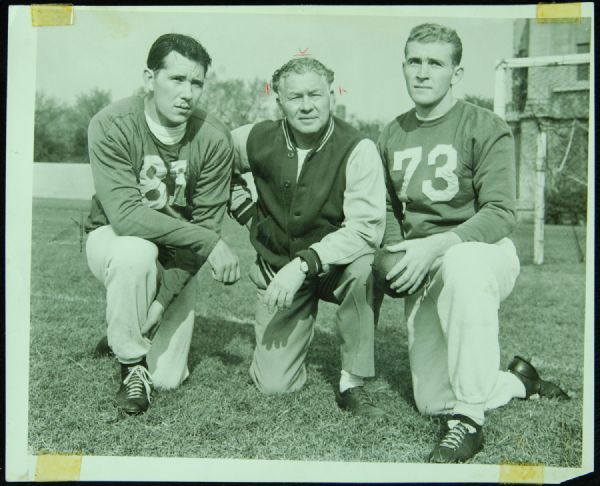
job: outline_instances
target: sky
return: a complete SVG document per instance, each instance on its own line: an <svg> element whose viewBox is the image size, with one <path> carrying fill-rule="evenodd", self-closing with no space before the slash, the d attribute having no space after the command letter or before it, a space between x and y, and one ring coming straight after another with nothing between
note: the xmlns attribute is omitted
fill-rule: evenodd
<svg viewBox="0 0 600 486"><path fill-rule="evenodd" d="M189 8L185 11L146 9L103 9L97 7L76 10L74 26L46 28L38 32L36 90L69 102L74 101L77 95L96 87L111 90L113 101L130 95L142 84L142 74L149 47L159 35L169 32L178 32L194 36L203 44L213 59L212 67L220 79L232 78L269 80L274 70L302 51L318 59L335 72L334 86L338 104L346 104L347 112L365 120L389 120L412 106L406 93L402 73L403 47L409 31L414 26L427 21L435 21L455 28L463 41L465 77L455 89L458 98L468 94L492 98L494 89L494 68L496 60L512 56L512 19L452 18L419 17L404 15L378 15L378 10L365 11L360 15L349 15L349 11L341 7L333 14L263 13L238 13L232 6L224 13Z"/></svg>

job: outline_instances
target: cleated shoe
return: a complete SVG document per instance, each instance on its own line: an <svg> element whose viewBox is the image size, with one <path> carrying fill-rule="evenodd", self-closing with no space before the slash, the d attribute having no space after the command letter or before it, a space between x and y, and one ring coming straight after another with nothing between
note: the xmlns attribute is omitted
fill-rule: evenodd
<svg viewBox="0 0 600 486"><path fill-rule="evenodd" d="M452 415L446 423L442 425L442 436L439 442L430 454L428 460L432 463L451 463L464 462L470 459L482 449L483 445L483 436L482 427L468 417L461 415Z"/></svg>
<svg viewBox="0 0 600 486"><path fill-rule="evenodd" d="M148 409L151 397L152 385L151 376L148 370L145 359L137 363L129 364L121 364L121 378L122 382L116 397L118 407L127 413L132 415L143 413Z"/></svg>
<svg viewBox="0 0 600 486"><path fill-rule="evenodd" d="M348 389L341 393L338 393L336 397L338 405L342 410L350 411L354 415L374 418L385 416L385 411L374 405L364 386L357 386Z"/></svg>
<svg viewBox="0 0 600 486"><path fill-rule="evenodd" d="M571 399L558 385L548 381L542 380L534 366L526 360L519 356L515 356L508 366L508 370L520 379L524 385L526 390L526 399L537 393L540 397L555 398L565 400Z"/></svg>

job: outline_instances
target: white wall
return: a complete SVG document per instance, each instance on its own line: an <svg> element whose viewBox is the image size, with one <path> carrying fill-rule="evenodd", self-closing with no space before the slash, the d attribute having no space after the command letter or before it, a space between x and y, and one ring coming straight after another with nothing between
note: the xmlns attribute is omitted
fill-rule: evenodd
<svg viewBox="0 0 600 486"><path fill-rule="evenodd" d="M33 197L48 198L79 199L89 200L94 193L93 182L90 165L83 163L51 163L37 162L33 164ZM254 184L250 174L243 175L248 182L255 200L256 196Z"/></svg>
<svg viewBox="0 0 600 486"><path fill-rule="evenodd" d="M33 164L33 196L43 198L84 199L90 199L94 193L94 189L90 165L83 163L51 163L37 162Z"/></svg>

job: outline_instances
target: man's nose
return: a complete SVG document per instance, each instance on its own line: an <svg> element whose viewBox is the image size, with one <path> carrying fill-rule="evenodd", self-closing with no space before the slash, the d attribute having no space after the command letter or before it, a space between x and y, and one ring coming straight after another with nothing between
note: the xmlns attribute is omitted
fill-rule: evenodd
<svg viewBox="0 0 600 486"><path fill-rule="evenodd" d="M190 100L192 97L192 86L190 82L184 82L182 86L182 89L181 94L182 98L186 100Z"/></svg>
<svg viewBox="0 0 600 486"><path fill-rule="evenodd" d="M311 111L314 105L308 95L306 95L302 97L300 108L303 111Z"/></svg>
<svg viewBox="0 0 600 486"><path fill-rule="evenodd" d="M420 78L428 78L429 76L429 65L426 63L421 63L417 72L417 76Z"/></svg>

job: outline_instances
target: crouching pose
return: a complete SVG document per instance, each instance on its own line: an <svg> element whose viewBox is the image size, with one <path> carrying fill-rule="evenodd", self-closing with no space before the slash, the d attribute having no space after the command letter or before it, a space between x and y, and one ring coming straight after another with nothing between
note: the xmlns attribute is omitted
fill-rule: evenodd
<svg viewBox="0 0 600 486"><path fill-rule="evenodd" d="M188 375L187 360L195 318L196 272L207 259L212 269L214 278L225 283L235 282L240 276L237 258L220 237L220 230L229 197L233 151L228 131L206 113L196 109L211 59L202 46L192 38L177 34L167 34L158 38L150 49L144 74L147 96L124 99L110 105L95 116L89 125L89 152L95 190L87 226L88 235L86 251L89 266L94 276L106 287L107 342L121 365L121 385L117 395L117 405L126 412L133 414L144 412L150 403L152 386L168 389L178 386Z"/></svg>
<svg viewBox="0 0 600 486"><path fill-rule="evenodd" d="M258 256L250 275L258 290L255 331L256 343L250 374L257 387L264 393L295 392L304 385L307 376L305 360L313 334L319 299L338 304L336 323L341 342L341 373L337 398L340 407L359 415L382 415L383 411L372 403L363 386L363 379L374 375L374 321L371 261L383 235L385 212L385 187L381 162L375 144L346 123L331 114L333 73L316 59L300 58L289 61L274 73L271 83L284 118L240 127L232 132L236 154L235 167L240 174L251 170L259 197L254 207L250 196L232 198L232 212L242 224L252 217L250 238Z"/></svg>
<svg viewBox="0 0 600 486"><path fill-rule="evenodd" d="M385 128L378 143L384 164L388 189L388 213L384 243L391 252L406 251L404 256L386 276L397 292L410 292L405 301L413 391L417 408L424 414L449 415L441 438L428 458L433 462L455 462L468 460L482 448L485 410L501 406L515 397L526 398L537 392L541 396L568 398L560 388L541 379L531 364L518 356L510 363L508 372L500 371L498 308L511 292L521 268L514 245L508 237L515 225L515 167L513 139L508 126L491 112L453 97L452 86L461 79L464 70L460 66L463 45L454 30L435 24L423 24L412 29L405 47L404 73L407 90L416 107L398 117Z"/></svg>

